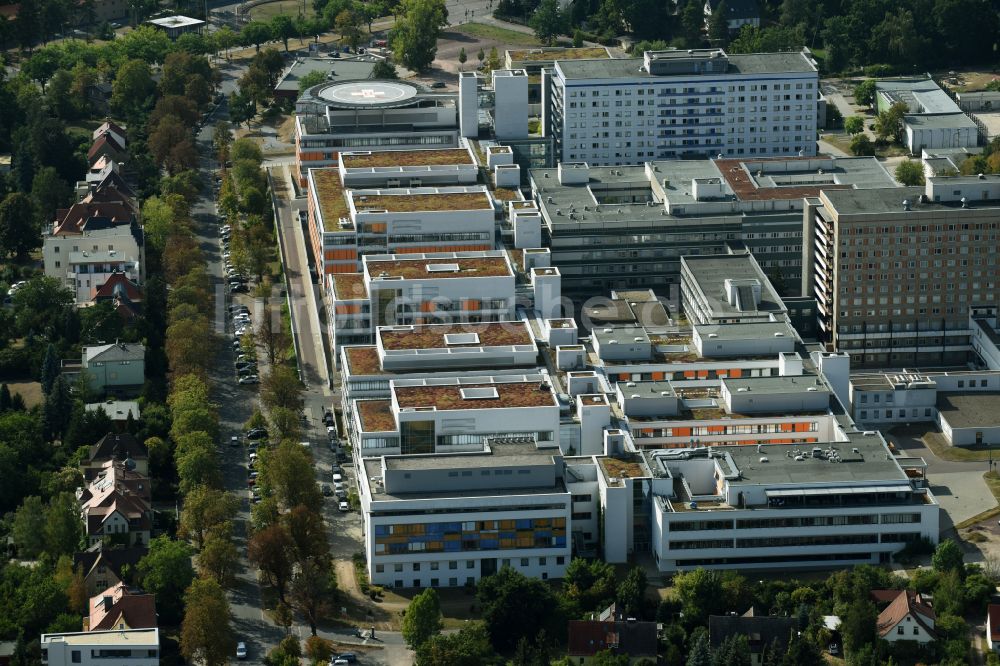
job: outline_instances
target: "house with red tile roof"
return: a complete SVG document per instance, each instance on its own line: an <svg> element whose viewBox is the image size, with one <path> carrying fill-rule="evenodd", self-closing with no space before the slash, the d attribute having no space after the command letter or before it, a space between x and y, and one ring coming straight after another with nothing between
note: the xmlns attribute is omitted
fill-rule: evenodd
<svg viewBox="0 0 1000 666"><path fill-rule="evenodd" d="M112 121L108 120L92 132L92 141L96 142L101 136L109 135L114 138L118 145L125 147L127 144L127 133L125 129Z"/></svg>
<svg viewBox="0 0 1000 666"><path fill-rule="evenodd" d="M124 162L128 155L126 148L110 133L104 133L95 140L88 152L88 164L93 165L96 161L102 157L109 157L118 162Z"/></svg>
<svg viewBox="0 0 1000 666"><path fill-rule="evenodd" d="M124 583L119 582L89 599L89 615L83 619L83 631L100 631L156 628L158 626L154 595L133 591L126 587Z"/></svg>
<svg viewBox="0 0 1000 666"><path fill-rule="evenodd" d="M936 639L935 623L936 617L927 600L918 593L908 590L875 590L870 594L877 604L889 602L881 611L877 620L877 629L880 637L889 642L904 641L914 641L923 645Z"/></svg>
<svg viewBox="0 0 1000 666"><path fill-rule="evenodd" d="M109 461L95 480L78 493L88 544L93 545L103 541L106 537L126 545L145 545L149 543L152 521L150 485L148 478L134 471L122 462Z"/></svg>

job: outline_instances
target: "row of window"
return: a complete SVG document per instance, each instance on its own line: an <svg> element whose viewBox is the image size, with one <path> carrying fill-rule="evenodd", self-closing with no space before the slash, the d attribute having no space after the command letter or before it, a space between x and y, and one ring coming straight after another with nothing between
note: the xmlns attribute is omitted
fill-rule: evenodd
<svg viewBox="0 0 1000 666"><path fill-rule="evenodd" d="M920 522L920 513L892 513L890 514L865 514L853 515L784 517L753 519L740 519L735 521L735 529L765 529L841 526L876 524L911 524ZM733 529L733 520L695 520L691 521L672 521L667 524L670 532L725 530Z"/></svg>
<svg viewBox="0 0 1000 666"><path fill-rule="evenodd" d="M415 562L411 563L397 563L392 566L394 573L401 573L405 571L420 572L423 564L428 565L428 571L438 571L441 567L441 562L433 561L426 563ZM529 567L533 558L523 557L525 558L502 558L501 566L512 566ZM476 560L464 560L464 569L476 569ZM459 561L450 560L448 564L448 570L459 570ZM538 566L548 566L548 557L538 557L537 562ZM558 556L554 558L556 565L560 566L565 564L565 556ZM376 573L384 573L387 565L383 564L375 564Z"/></svg>

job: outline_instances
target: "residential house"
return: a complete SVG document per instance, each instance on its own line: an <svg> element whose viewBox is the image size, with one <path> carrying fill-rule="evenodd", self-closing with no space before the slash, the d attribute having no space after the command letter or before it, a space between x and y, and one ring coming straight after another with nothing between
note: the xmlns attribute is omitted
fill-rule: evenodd
<svg viewBox="0 0 1000 666"><path fill-rule="evenodd" d="M922 645L931 642L936 639L935 622L935 614L927 600L918 593L908 590L873 590L871 596L880 606L887 603L878 616L877 627L880 637L891 643L898 641L914 641Z"/></svg>
<svg viewBox="0 0 1000 666"><path fill-rule="evenodd" d="M630 665L642 659L656 660L657 652L657 627L655 622L639 621L634 618L626 618L613 604L594 619L569 621L567 654L571 663L583 666L593 663L596 654L603 651L608 651L617 656L628 656Z"/></svg>
<svg viewBox="0 0 1000 666"><path fill-rule="evenodd" d="M84 631L94 631L148 629L157 627L157 617L154 595L131 590L124 583L118 582L89 599L89 615L84 620L83 627Z"/></svg>
<svg viewBox="0 0 1000 666"><path fill-rule="evenodd" d="M142 291L138 283L130 278L123 272L113 272L102 285L97 288L92 299L93 304L105 302L110 302L116 311L126 323L130 323L141 313Z"/></svg>
<svg viewBox="0 0 1000 666"><path fill-rule="evenodd" d="M66 286L74 291L77 302L87 302L93 298L94 291L108 280L111 274L121 272L131 279L139 282L143 280L145 251L143 230L139 223L134 203L122 201L123 195L115 193L116 201L84 201L58 211L50 232L43 238L43 262L46 275L61 280ZM105 196L110 195L110 191L105 191Z"/></svg>
<svg viewBox="0 0 1000 666"><path fill-rule="evenodd" d="M81 632L50 634L42 634L40 640L41 662L47 666L102 666L110 660L130 666L159 666L159 633L157 628L149 629L118 630L95 632Z"/></svg>
<svg viewBox="0 0 1000 666"><path fill-rule="evenodd" d="M90 447L87 459L81 463L81 470L86 480L90 481L97 477L105 468L105 463L111 461L120 462L129 466L135 473L145 476L149 475L149 457L147 447L128 432L120 433L107 433L96 443Z"/></svg>
<svg viewBox="0 0 1000 666"><path fill-rule="evenodd" d="M127 546L148 544L152 527L152 519L150 487L148 478L129 469L124 463L109 461L91 484L77 493L89 546L100 543L106 538Z"/></svg>
<svg viewBox="0 0 1000 666"><path fill-rule="evenodd" d="M94 142L88 152L88 164L92 165L99 159L103 157L109 157L113 159L117 162L123 162L127 159L128 155L125 145L118 140L109 131L100 135Z"/></svg>
<svg viewBox="0 0 1000 666"><path fill-rule="evenodd" d="M775 644L782 653L786 650L792 632L799 630L797 618L773 616L757 616L752 607L741 616L735 615L709 616L709 638L711 646L715 648L722 644L726 639L734 635L747 635L750 647L752 666L760 666L763 662L764 652Z"/></svg>
<svg viewBox="0 0 1000 666"><path fill-rule="evenodd" d="M989 604L987 611L986 634L990 649L994 652L1000 652L1000 604Z"/></svg>
<svg viewBox="0 0 1000 666"><path fill-rule="evenodd" d="M117 144L123 147L127 145L127 133L125 129L119 125L109 120L107 120L92 132L92 141L96 142L101 136L110 136L115 140Z"/></svg>
<svg viewBox="0 0 1000 666"><path fill-rule="evenodd" d="M713 16L720 6L725 10L728 28L731 32L740 30L745 25L760 27L760 9L756 0L706 0L704 7L705 20L706 26L710 25Z"/></svg>
<svg viewBox="0 0 1000 666"><path fill-rule="evenodd" d="M112 344L85 346L82 352L81 372L85 372L91 389L99 392L141 387L145 380L145 347L139 343L126 343L116 342Z"/></svg>
<svg viewBox="0 0 1000 666"><path fill-rule="evenodd" d="M125 548L111 548L97 544L84 551L74 554L74 569L80 568L83 574L85 587L89 596L93 596L110 587L126 581L129 571L134 573L139 561L146 555L148 549L144 546L136 546Z"/></svg>

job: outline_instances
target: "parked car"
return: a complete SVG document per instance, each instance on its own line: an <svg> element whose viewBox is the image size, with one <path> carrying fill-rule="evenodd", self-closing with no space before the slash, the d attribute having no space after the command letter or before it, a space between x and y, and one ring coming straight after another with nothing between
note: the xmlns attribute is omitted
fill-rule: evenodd
<svg viewBox="0 0 1000 666"><path fill-rule="evenodd" d="M338 507L339 511L344 512L349 512L350 508L347 501L340 501L338 505Z"/></svg>
<svg viewBox="0 0 1000 666"><path fill-rule="evenodd" d="M245 312L249 313L249 306L242 304L231 304L228 309L231 314L235 314L239 312Z"/></svg>
<svg viewBox="0 0 1000 666"><path fill-rule="evenodd" d="M338 473L342 474L343 472L342 468L337 463L333 463L331 467L333 473Z"/></svg>
<svg viewBox="0 0 1000 666"><path fill-rule="evenodd" d="M241 368L237 370L237 377L243 378L257 375L257 367L254 365L252 365L247 367Z"/></svg>
<svg viewBox="0 0 1000 666"><path fill-rule="evenodd" d="M334 658L341 659L353 664L357 662L357 656L353 653L341 653Z"/></svg>
<svg viewBox="0 0 1000 666"><path fill-rule="evenodd" d="M251 385L259 383L259 377L256 375L251 375L242 377L237 381L241 385Z"/></svg>
<svg viewBox="0 0 1000 666"><path fill-rule="evenodd" d="M247 659L247 648L245 642L240 641L237 645L236 651L236 655L237 659L242 660Z"/></svg>
<svg viewBox="0 0 1000 666"><path fill-rule="evenodd" d="M249 288L246 284L239 282L230 283L230 291L234 293L249 293Z"/></svg>
<svg viewBox="0 0 1000 666"><path fill-rule="evenodd" d="M327 410L324 414L323 419L324 424L328 426L333 426L335 422L335 418L334 414L331 410Z"/></svg>
<svg viewBox="0 0 1000 666"><path fill-rule="evenodd" d="M347 491L343 489L339 489L334 491L335 496L337 497L338 501L347 500Z"/></svg>
<svg viewBox="0 0 1000 666"><path fill-rule="evenodd" d="M262 428L254 428L248 431L246 436L248 440L255 440L266 439L268 435L267 429Z"/></svg>
<svg viewBox="0 0 1000 666"><path fill-rule="evenodd" d="M345 452L341 450L339 450L336 454L336 460L338 463L342 463L347 461L347 456Z"/></svg>
<svg viewBox="0 0 1000 666"><path fill-rule="evenodd" d="M332 473L332 478L333 482L341 482L343 481L343 477L340 473L336 471Z"/></svg>
<svg viewBox="0 0 1000 666"><path fill-rule="evenodd" d="M322 484L321 487L322 494L327 497L332 496L333 492L328 484Z"/></svg>
<svg viewBox="0 0 1000 666"><path fill-rule="evenodd" d="M331 425L327 427L327 435L329 440L332 441L338 439L338 435L337 428Z"/></svg>

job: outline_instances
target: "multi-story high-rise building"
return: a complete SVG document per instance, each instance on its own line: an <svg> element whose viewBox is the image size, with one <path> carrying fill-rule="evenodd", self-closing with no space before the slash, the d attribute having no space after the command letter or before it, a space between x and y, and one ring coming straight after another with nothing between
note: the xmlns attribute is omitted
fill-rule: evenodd
<svg viewBox="0 0 1000 666"><path fill-rule="evenodd" d="M929 177L925 187L864 190L823 190L817 198L808 199L804 210L802 292L814 294L818 302L819 324L826 342L851 355L854 366L910 367L965 364L971 351L970 308L997 304L1000 293L997 264L1000 251L1000 177L994 175Z"/></svg>
<svg viewBox="0 0 1000 666"><path fill-rule="evenodd" d="M777 53L730 55L719 49L648 51L639 59L556 60L551 70L543 70L543 134L554 137L557 161L585 161L594 165L636 164L656 159L689 158L721 155L735 157L815 155L819 93L818 68L806 53Z"/></svg>
<svg viewBox="0 0 1000 666"><path fill-rule="evenodd" d="M798 293L802 246L801 211L804 197L817 196L821 189L845 189L895 186L895 181L874 158L785 157L779 158L650 161L640 166L596 167L582 163L564 163L555 169L532 169L529 173L531 195L542 215L544 243L552 252L552 263L563 271L565 291L593 293L637 287L663 288L663 284L679 282L681 256L726 253L733 245L748 249L786 295Z"/></svg>

